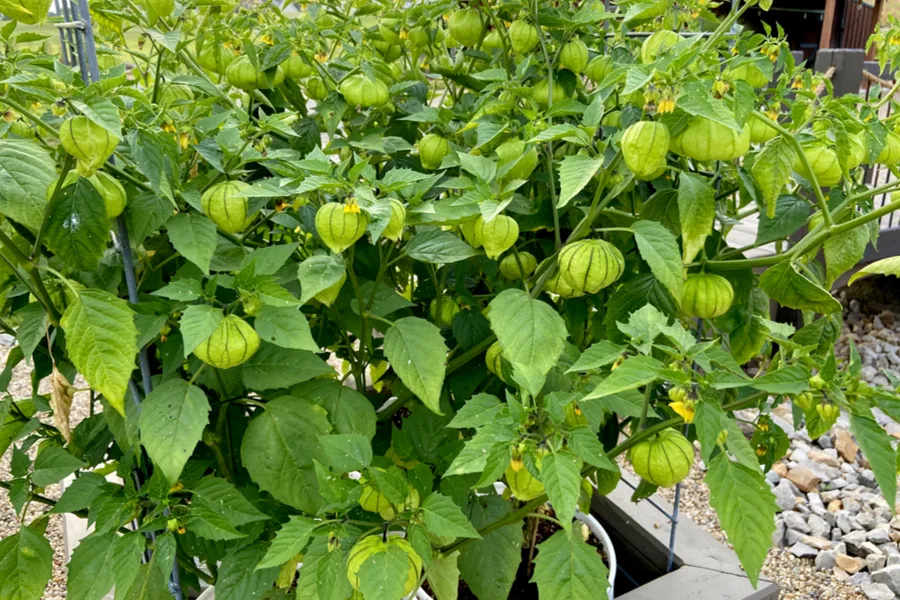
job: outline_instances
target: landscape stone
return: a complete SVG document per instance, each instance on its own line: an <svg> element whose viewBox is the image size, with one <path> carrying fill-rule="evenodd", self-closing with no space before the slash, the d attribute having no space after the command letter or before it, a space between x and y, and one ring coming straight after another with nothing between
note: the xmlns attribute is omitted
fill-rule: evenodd
<svg viewBox="0 0 900 600"><path fill-rule="evenodd" d="M849 584L858 587L864 585L871 584L872 582L870 574L864 571L861 571L849 577L848 582Z"/></svg>
<svg viewBox="0 0 900 600"><path fill-rule="evenodd" d="M815 514L811 514L808 519L808 525L810 529L810 536L826 538L830 536L831 527L825 519Z"/></svg>
<svg viewBox="0 0 900 600"><path fill-rule="evenodd" d="M786 477L797 486L802 492L816 491L821 480L813 471L805 467L799 466L789 470Z"/></svg>
<svg viewBox="0 0 900 600"><path fill-rule="evenodd" d="M836 566L849 575L853 575L857 573L865 567L867 563L863 559L842 554L835 555Z"/></svg>
<svg viewBox="0 0 900 600"><path fill-rule="evenodd" d="M797 542L788 549L790 553L799 558L813 558L817 556L818 550L801 542Z"/></svg>
<svg viewBox="0 0 900 600"><path fill-rule="evenodd" d="M884 528L877 528L868 532L867 537L868 541L874 544L880 544L887 543L891 541L889 535L889 530Z"/></svg>
<svg viewBox="0 0 900 600"><path fill-rule="evenodd" d="M808 453L808 459L812 461L836 468L840 468L841 464L840 460L826 452L813 450Z"/></svg>
<svg viewBox="0 0 900 600"><path fill-rule="evenodd" d="M836 565L834 551L821 551L815 558L815 568L820 571L825 571L830 570Z"/></svg>
<svg viewBox="0 0 900 600"><path fill-rule="evenodd" d="M843 536L842 540L847 546L849 553L856 556L860 555L862 546L866 541L866 533L862 531L853 531Z"/></svg>
<svg viewBox="0 0 900 600"><path fill-rule="evenodd" d="M855 462L860 447L854 442L849 431L842 429L838 429L836 433L834 447L845 461L849 463Z"/></svg>
<svg viewBox="0 0 900 600"><path fill-rule="evenodd" d="M895 600L895 593L887 586L881 583L871 583L861 587L862 593L870 600Z"/></svg>
<svg viewBox="0 0 900 600"><path fill-rule="evenodd" d="M807 535L799 531L792 529L786 529L785 534L785 546L792 546L797 543L802 541Z"/></svg>
<svg viewBox="0 0 900 600"><path fill-rule="evenodd" d="M783 514L782 517L786 528L795 530L808 535L811 531L807 522L798 512L788 511ZM865 540L865 534L863 534L863 541Z"/></svg>
<svg viewBox="0 0 900 600"><path fill-rule="evenodd" d="M796 501L796 497L789 483L786 479L781 479L773 489L776 499L776 503L782 511L790 511L795 507Z"/></svg>
<svg viewBox="0 0 900 600"><path fill-rule="evenodd" d="M832 549L833 543L828 539L823 537L807 536L803 536L800 541L820 551Z"/></svg>
<svg viewBox="0 0 900 600"><path fill-rule="evenodd" d="M866 558L867 567L870 573L883 569L886 565L887 557L883 554L869 554Z"/></svg>
<svg viewBox="0 0 900 600"><path fill-rule="evenodd" d="M892 590L895 594L900 593L900 565L892 565L886 567L883 569L872 573L873 582L884 584Z"/></svg>

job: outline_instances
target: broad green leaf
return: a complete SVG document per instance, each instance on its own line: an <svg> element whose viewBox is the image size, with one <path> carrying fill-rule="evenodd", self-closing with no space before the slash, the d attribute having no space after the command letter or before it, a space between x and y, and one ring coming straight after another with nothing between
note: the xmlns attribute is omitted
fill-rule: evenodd
<svg viewBox="0 0 900 600"><path fill-rule="evenodd" d="M715 98L707 92L703 82L696 81L685 83L682 94L677 99L677 105L688 114L705 118L725 126L739 133L742 129L741 125L736 121L733 111L724 100Z"/></svg>
<svg viewBox="0 0 900 600"><path fill-rule="evenodd" d="M649 304L653 306L668 316L674 316L677 310L674 300L662 284L651 274L642 274L630 280L615 290L607 304L604 322L609 339L617 343L624 338L618 327L618 323L628 321L630 314Z"/></svg>
<svg viewBox="0 0 900 600"><path fill-rule="evenodd" d="M272 588L278 573L278 567L262 569L255 569L265 554L265 549L258 545L242 547L238 546L233 548L224 556L218 569L218 576L216 582L216 600L250 600L262 598L265 593Z"/></svg>
<svg viewBox="0 0 900 600"><path fill-rule="evenodd" d="M261 339L281 347L312 352L320 352L320 348L313 339L306 317L298 309L287 307L278 308L271 306L264 306L259 309L254 322L254 326Z"/></svg>
<svg viewBox="0 0 900 600"><path fill-rule="evenodd" d="M607 579L608 571L600 555L594 547L587 544L583 539L580 530L570 531L559 531L537 546L538 552L534 561L535 565L534 574L531 581L537 584L541 600L593 600L606 597L609 584Z"/></svg>
<svg viewBox="0 0 900 600"><path fill-rule="evenodd" d="M376 414L371 402L364 396L356 391L333 380L317 379L290 388L292 395L314 403L327 411L327 417L329 422L334 429L333 433L342 434L358 433L370 440L374 437L376 429Z"/></svg>
<svg viewBox="0 0 900 600"><path fill-rule="evenodd" d="M604 159L602 155L596 158L575 154L565 156L559 164L560 196L556 205L560 208L565 207L591 180L603 164Z"/></svg>
<svg viewBox="0 0 900 600"><path fill-rule="evenodd" d="M568 438L568 442L570 447L581 460L593 466L603 470L615 471L619 469L606 455L603 445L595 434L588 427L577 427L571 431Z"/></svg>
<svg viewBox="0 0 900 600"><path fill-rule="evenodd" d="M203 504L224 517L232 524L238 526L257 521L270 519L267 515L261 512L230 482L222 478L209 475L199 481L193 489L192 504Z"/></svg>
<svg viewBox="0 0 900 600"><path fill-rule="evenodd" d="M517 571L522 559L521 551L523 540L523 524L519 522L499 528L486 535L483 539L470 542L461 548L458 564L462 578L480 600L508 600ZM510 504L498 496L490 495L476 497L472 504L471 513L472 522L475 527L482 528L510 513Z"/></svg>
<svg viewBox="0 0 900 600"><path fill-rule="evenodd" d="M67 592L71 598L77 598L81 600L101 600L117 583L127 581L130 575L132 580L137 574L144 546L144 536L137 532L119 536L114 529L108 532L94 533L82 539L76 548L68 565Z"/></svg>
<svg viewBox="0 0 900 600"><path fill-rule="evenodd" d="M179 321L179 329L181 333L184 349L184 357L189 356L193 350L208 339L216 329L223 318L223 314L221 310L210 305L200 304L202 305L191 305L185 308Z"/></svg>
<svg viewBox="0 0 900 600"><path fill-rule="evenodd" d="M264 305L281 308L294 308L299 307L302 303L290 292L267 277L264 279L256 281L255 290L259 299Z"/></svg>
<svg viewBox="0 0 900 600"><path fill-rule="evenodd" d="M765 329L756 317L768 317L770 313L769 299L763 290L755 287L750 294L746 307L739 308L733 313L736 319L736 326L729 334L729 340L731 344L731 353L737 363L743 364L760 353L767 338Z"/></svg>
<svg viewBox="0 0 900 600"><path fill-rule="evenodd" d="M457 152L459 159L461 168L467 172L477 177L484 182L488 183L492 181L496 175L497 171L497 164L489 158L461 152Z"/></svg>
<svg viewBox="0 0 900 600"><path fill-rule="evenodd" d="M791 262L783 262L766 270L759 279L759 284L769 297L786 307L814 311L818 313L827 314L841 310L841 305L828 291L803 276Z"/></svg>
<svg viewBox="0 0 900 600"><path fill-rule="evenodd" d="M877 274L882 275L891 275L896 277L900 277L900 257L889 257L867 265L852 275L848 281L848 285L852 285L856 281L861 278L871 275Z"/></svg>
<svg viewBox="0 0 900 600"><path fill-rule="evenodd" d="M380 599L399 598L403 596L406 580L408 561L408 556L404 550L396 546L389 546L386 551L378 552L366 559L361 565L357 574L359 581L359 588L365 598Z"/></svg>
<svg viewBox="0 0 900 600"><path fill-rule="evenodd" d="M472 396L460 409L447 426L453 428L468 428L479 427L490 424L497 416L503 412L504 406L496 396L482 393Z"/></svg>
<svg viewBox="0 0 900 600"><path fill-rule="evenodd" d="M32 141L4 139L0 141L0 213L34 231L38 229L42 221L47 201L47 191L57 180L56 162L44 146Z"/></svg>
<svg viewBox="0 0 900 600"><path fill-rule="evenodd" d="M305 553L296 587L297 591L297 600L347 600L353 591L346 575L346 565L343 554L340 549L331 549L328 537L319 537L312 542Z"/></svg>
<svg viewBox="0 0 900 600"><path fill-rule="evenodd" d="M777 509L775 498L758 467L753 470L730 460L725 453L721 453L708 463L709 469L704 480L710 491L710 504L718 515L721 525L736 553L752 585L756 586L760 571L772 544L772 534L775 528L775 514Z"/></svg>
<svg viewBox="0 0 900 600"><path fill-rule="evenodd" d="M263 569L273 567L279 567L298 554L302 552L309 542L311 534L321 523L295 514L276 533L275 537L269 546L264 557L256 567L256 569Z"/></svg>
<svg viewBox="0 0 900 600"><path fill-rule="evenodd" d="M279 244L255 249L249 254L245 260L245 264L254 263L254 271L256 275L274 275L287 261L298 247L298 243L290 243L288 244Z"/></svg>
<svg viewBox="0 0 900 600"><path fill-rule="evenodd" d="M242 367L241 375L244 386L256 390L279 389L287 388L317 377L334 376L334 370L316 354L308 351L283 348L264 342L257 351Z"/></svg>
<svg viewBox="0 0 900 600"><path fill-rule="evenodd" d="M117 107L109 98L99 96L92 98L86 102L82 102L77 100L72 100L73 105L91 121L107 130L112 136L118 139L122 139L121 123Z"/></svg>
<svg viewBox="0 0 900 600"><path fill-rule="evenodd" d="M317 255L306 259L298 266L298 276L301 286L301 302L305 303L321 292L335 285L345 277L345 268L343 260L337 255Z"/></svg>
<svg viewBox="0 0 900 600"><path fill-rule="evenodd" d="M384 340L384 352L393 369L408 388L419 397L430 410L439 415L443 414L440 408L440 397L445 375L447 349L439 328L424 319L413 317L406 317L396 321L386 332Z"/></svg>
<svg viewBox="0 0 900 600"><path fill-rule="evenodd" d="M793 365L781 368L754 379L751 384L755 389L767 392L771 394L797 394L808 389L809 385L808 381L811 375L808 369L800 365Z"/></svg>
<svg viewBox="0 0 900 600"><path fill-rule="evenodd" d="M201 280L189 278L174 281L155 291L151 292L152 295L178 301L187 302L198 299L203 296L203 291L201 285Z"/></svg>
<svg viewBox="0 0 900 600"><path fill-rule="evenodd" d="M31 476L32 482L38 487L42 488L58 482L73 473L80 468L84 468L88 465L62 448L55 446L49 446L39 452L34 464L34 470Z"/></svg>
<svg viewBox="0 0 900 600"><path fill-rule="evenodd" d="M162 470L172 486L177 482L185 465L202 436L204 429L208 423L209 403L203 390L180 379L170 379L153 390L143 401L138 425L140 433L141 442L155 465Z"/></svg>
<svg viewBox="0 0 900 600"><path fill-rule="evenodd" d="M213 541L222 541L235 540L247 536L238 530L235 525L223 516L204 504L191 505L185 521L186 529L198 537Z"/></svg>
<svg viewBox="0 0 900 600"><path fill-rule="evenodd" d="M842 274L853 267L863 259L869 240L869 234L866 227L858 227L842 233L830 235L823 244L823 249L826 265L826 286L830 287Z"/></svg>
<svg viewBox="0 0 900 600"><path fill-rule="evenodd" d="M789 180L793 171L796 154L794 149L786 138L778 136L764 146L751 167L751 174L762 192L766 207L766 215L770 220L776 216L778 199Z"/></svg>
<svg viewBox="0 0 900 600"><path fill-rule="evenodd" d="M571 368L566 371L567 374L592 370L614 363L626 349L607 340L601 340L585 350Z"/></svg>
<svg viewBox="0 0 900 600"><path fill-rule="evenodd" d="M345 473L353 471L360 471L368 467L372 460L372 449L368 439L360 434L319 435L319 443L321 444L324 455L327 460L326 464L337 471Z"/></svg>
<svg viewBox="0 0 900 600"><path fill-rule="evenodd" d="M439 264L455 263L480 254L478 250L472 247L459 237L450 232L439 229L432 229L418 233L411 239L406 248L406 254L415 260L428 263Z"/></svg>
<svg viewBox="0 0 900 600"><path fill-rule="evenodd" d="M106 249L109 236L108 219L103 199L88 179L79 178L76 183L61 190L49 216L46 228L46 243L56 256L74 268L89 271L95 270Z"/></svg>
<svg viewBox="0 0 900 600"><path fill-rule="evenodd" d="M605 397L625 391L632 390L655 381L659 377L664 365L652 357L640 355L628 358L613 372L582 399L587 400Z"/></svg>
<svg viewBox="0 0 900 600"><path fill-rule="evenodd" d="M134 314L126 302L106 292L94 289L79 292L69 304L61 320L61 325L66 335L69 358L93 389L99 391L118 412L124 416L124 399L130 375L135 367L137 330L133 322Z"/></svg>
<svg viewBox="0 0 900 600"><path fill-rule="evenodd" d="M647 263L656 279L665 286L675 299L681 299L684 277L684 271L676 238L662 225L654 221L637 221L631 227L642 258Z"/></svg>
<svg viewBox="0 0 900 600"><path fill-rule="evenodd" d="M507 289L494 298L489 305L491 310L488 316L491 323L491 328L497 336L504 357L512 363L525 366L541 376L545 375L557 364L557 359L562 352L567 334L565 323L553 307L542 301L531 298L529 294L521 290Z"/></svg>
<svg viewBox="0 0 900 600"><path fill-rule="evenodd" d="M330 427L323 409L307 401L291 396L285 396L269 402L251 421L244 436L241 447L241 458L250 475L251 479L281 502L307 513L315 514L321 499L317 489L316 477L313 466L313 458L325 463L318 441L318 436L328 432Z"/></svg>
<svg viewBox="0 0 900 600"><path fill-rule="evenodd" d="M53 551L48 540L28 527L21 527L18 532L0 540L0 598L14 600L40 600L53 571Z"/></svg>
<svg viewBox="0 0 900 600"><path fill-rule="evenodd" d="M216 225L204 215L181 213L168 220L166 224L169 239L173 247L183 256L202 270L204 274L208 275L217 244Z"/></svg>
<svg viewBox="0 0 900 600"><path fill-rule="evenodd" d="M888 434L875 420L870 411L866 411L870 414L859 414L853 411L850 416L850 429L874 472L882 494L890 507L894 506L896 501L897 487L896 473L897 453L893 447L891 438Z"/></svg>
<svg viewBox="0 0 900 600"><path fill-rule="evenodd" d="M562 450L545 455L540 473L540 480L544 485L549 499L559 520L565 529L570 530L580 492L581 481L582 477L580 473L582 462L574 453L568 450Z"/></svg>
<svg viewBox="0 0 900 600"><path fill-rule="evenodd" d="M50 512L55 513L61 513L72 512L89 507L94 500L103 493L106 486L110 485L102 475L89 471L85 471L67 485L62 495Z"/></svg>
<svg viewBox="0 0 900 600"><path fill-rule="evenodd" d="M726 433L725 442L726 448L739 462L750 469L759 469L759 463L754 450L735 420L727 415L715 401L709 400L703 400L697 405L694 421L697 431L697 436L701 444L701 457L707 465L711 460L713 453L717 446L717 441L722 432Z"/></svg>
<svg viewBox="0 0 900 600"><path fill-rule="evenodd" d="M424 524L429 533L440 536L453 537L473 538L480 539L481 537L460 509L451 499L436 492L432 492L422 503L420 509L424 519Z"/></svg>
<svg viewBox="0 0 900 600"><path fill-rule="evenodd" d="M757 245L785 238L798 231L806 221L810 213L809 203L801 197L792 195L782 195L777 198L774 216L770 218L764 213L760 214L756 240Z"/></svg>
<svg viewBox="0 0 900 600"><path fill-rule="evenodd" d="M458 565L459 551L455 551L447 555L439 555L426 570L426 576L429 584L437 600L457 600L460 576Z"/></svg>
<svg viewBox="0 0 900 600"><path fill-rule="evenodd" d="M715 214L715 192L706 178L690 173L682 173L679 179L677 198L682 235L683 259L685 264L693 261L703 246L707 237L712 231Z"/></svg>
<svg viewBox="0 0 900 600"><path fill-rule="evenodd" d="M48 322L46 312L40 303L33 302L16 312L21 319L19 326L16 331L16 337L26 360L30 359L35 349L44 338L47 328Z"/></svg>

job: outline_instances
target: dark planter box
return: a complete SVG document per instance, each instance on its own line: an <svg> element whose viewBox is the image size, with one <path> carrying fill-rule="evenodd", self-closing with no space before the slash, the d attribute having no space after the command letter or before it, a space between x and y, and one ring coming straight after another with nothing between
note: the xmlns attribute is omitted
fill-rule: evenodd
<svg viewBox="0 0 900 600"><path fill-rule="evenodd" d="M608 496L595 496L592 505L592 513L603 525L613 542L619 566L615 584L615 599L623 600L778 600L780 588L771 581L760 579L756 590L752 587L732 550L719 542L704 530L684 516L679 517L672 572L666 573L671 525L669 519L647 501L632 503L630 499L632 491L624 482ZM651 500L671 514L673 507L659 495L654 495Z"/></svg>

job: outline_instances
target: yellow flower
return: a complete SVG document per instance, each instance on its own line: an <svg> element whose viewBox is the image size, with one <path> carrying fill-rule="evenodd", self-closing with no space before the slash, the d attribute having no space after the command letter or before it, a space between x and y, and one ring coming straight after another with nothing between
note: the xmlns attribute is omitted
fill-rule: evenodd
<svg viewBox="0 0 900 600"><path fill-rule="evenodd" d="M400 31L399 38L401 40L406 40L409 38L409 34L407 30L406 31L405 29Z"/></svg>
<svg viewBox="0 0 900 600"><path fill-rule="evenodd" d="M658 113L672 113L675 109L675 100L671 98L666 98L661 100L658 107Z"/></svg>
<svg viewBox="0 0 900 600"><path fill-rule="evenodd" d="M328 57L325 53L320 52L315 55L316 62L317 61L321 63L322 63L326 62Z"/></svg>
<svg viewBox="0 0 900 600"><path fill-rule="evenodd" d="M189 146L190 142L190 137L188 132L181 132L179 135L179 145L182 150L186 150Z"/></svg>
<svg viewBox="0 0 900 600"><path fill-rule="evenodd" d="M696 410L696 401L692 400L686 400L682 402L670 402L668 405L673 411L684 419L684 422L689 424L693 422Z"/></svg>
<svg viewBox="0 0 900 600"><path fill-rule="evenodd" d="M358 214L361 212L358 204L355 199L351 199L346 203L345 203L343 207L343 211L345 214L349 213L354 214Z"/></svg>

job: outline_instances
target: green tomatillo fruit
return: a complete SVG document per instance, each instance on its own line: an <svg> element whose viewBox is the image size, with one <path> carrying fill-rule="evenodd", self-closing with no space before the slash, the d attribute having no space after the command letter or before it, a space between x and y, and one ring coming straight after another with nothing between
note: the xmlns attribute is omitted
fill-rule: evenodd
<svg viewBox="0 0 900 600"><path fill-rule="evenodd" d="M475 234L482 244L488 257L492 259L496 259L514 244L518 237L519 231L518 223L513 218L502 215L498 215L489 221L485 221L480 215L475 222Z"/></svg>
<svg viewBox="0 0 900 600"><path fill-rule="evenodd" d="M119 139L102 126L95 123L84 116L76 116L65 121L60 128L60 141L63 149L77 160L76 169L82 177L90 177L97 169L101 167L112 154L117 146Z"/></svg>
<svg viewBox="0 0 900 600"><path fill-rule="evenodd" d="M285 78L293 80L309 77L315 73L315 69L307 63L301 55L293 53L280 65L284 73Z"/></svg>
<svg viewBox="0 0 900 600"><path fill-rule="evenodd" d="M511 280L521 280L531 275L537 267L537 261L533 254L526 251L521 251L516 254L511 254L505 257L500 263L499 269L502 276Z"/></svg>
<svg viewBox="0 0 900 600"><path fill-rule="evenodd" d="M762 119L751 116L748 122L750 130L750 139L753 144L764 144L779 134L775 129L771 127Z"/></svg>
<svg viewBox="0 0 900 600"><path fill-rule="evenodd" d="M433 170L439 169L445 157L449 154L450 148L450 144L448 140L439 134L435 133L429 133L418 142L419 158L424 169Z"/></svg>
<svg viewBox="0 0 900 600"><path fill-rule="evenodd" d="M440 304L440 310L438 310L438 302L436 298L431 301L429 305L429 314L431 318L439 327L444 328L450 327L454 318L460 311L459 305L450 298L446 296L442 296Z"/></svg>
<svg viewBox="0 0 900 600"><path fill-rule="evenodd" d="M450 16L448 23L448 29L451 36L461 44L468 47L477 47L481 42L484 35L485 25L479 10L472 8L468 8L456 11Z"/></svg>
<svg viewBox="0 0 900 600"><path fill-rule="evenodd" d="M729 310L733 302L734 296L733 288L730 282L722 276L711 273L694 273L688 275L684 283L681 302L683 311L687 316L709 319L715 318L724 314Z"/></svg>
<svg viewBox="0 0 900 600"><path fill-rule="evenodd" d="M875 161L876 163L886 165L894 165L900 162L900 135L890 130L885 138L883 147Z"/></svg>
<svg viewBox="0 0 900 600"><path fill-rule="evenodd" d="M672 429L666 429L632 447L628 452L628 458L637 474L648 482L663 488L671 487L684 479L689 473L694 460L694 450L692 444L683 435Z"/></svg>
<svg viewBox="0 0 900 600"><path fill-rule="evenodd" d="M564 88L555 78L552 88L551 88L548 80L544 79L535 83L532 92L532 98L541 108L548 108L551 104L559 102L566 98L566 93ZM552 91L552 101L551 98L551 89Z"/></svg>
<svg viewBox="0 0 900 600"><path fill-rule="evenodd" d="M117 217L122 214L127 202L127 196L124 188L119 181L112 176L102 171L97 171L93 176L89 178L94 187L103 199L108 218L112 219Z"/></svg>
<svg viewBox="0 0 900 600"><path fill-rule="evenodd" d="M503 167L507 165L512 165L504 176L504 180L508 181L515 180L528 180L530 176L538 164L539 158L537 150L534 145L527 145L523 140L517 139L513 139L505 142L496 148L495 152L499 158L498 166Z"/></svg>
<svg viewBox="0 0 900 600"><path fill-rule="evenodd" d="M519 54L529 52L535 48L539 41L539 33L536 27L527 21L522 19L517 19L511 23L508 30L510 42L513 51Z"/></svg>
<svg viewBox="0 0 900 600"><path fill-rule="evenodd" d="M372 79L363 74L356 74L342 80L339 86L339 90L349 104L365 108L382 106L386 104L390 97L388 87L384 82L379 79Z"/></svg>
<svg viewBox="0 0 900 600"><path fill-rule="evenodd" d="M318 209L315 220L316 228L320 237L327 247L336 253L341 253L352 245L364 235L368 222L366 215L360 211L359 206L353 201L345 203L328 203Z"/></svg>
<svg viewBox="0 0 900 600"><path fill-rule="evenodd" d="M248 225L251 217L248 213L248 198L237 195L250 187L247 183L240 181L225 181L210 186L203 194L201 198L202 210L216 225L222 231L233 234L243 231Z"/></svg>
<svg viewBox="0 0 900 600"><path fill-rule="evenodd" d="M585 70L585 74L594 84L598 84L604 80L614 69L614 64L612 58L609 56L597 56L589 62Z"/></svg>
<svg viewBox="0 0 900 600"><path fill-rule="evenodd" d="M284 70L279 66L275 68L271 82L270 82L266 72L258 71L250 61L249 56L243 55L233 60L227 68L225 74L229 83L235 87L244 91L251 91L257 89L271 89L283 82L285 77Z"/></svg>
<svg viewBox="0 0 900 600"><path fill-rule="evenodd" d="M622 156L627 166L638 180L650 180L655 179L662 175L667 165L666 157L669 150L669 135L667 127L660 123L645 121L640 121L631 125L624 133L621 143Z"/></svg>
<svg viewBox="0 0 900 600"><path fill-rule="evenodd" d="M155 24L160 18L165 18L172 14L175 8L175 0L142 0L142 4L147 15L148 19L151 24Z"/></svg>
<svg viewBox="0 0 900 600"><path fill-rule="evenodd" d="M694 117L682 133L670 145L670 149L698 161L728 161L736 159L746 154L750 147L750 128L745 124L740 133L727 126L703 117Z"/></svg>
<svg viewBox="0 0 900 600"><path fill-rule="evenodd" d="M347 278L346 270L342 272L340 279L336 283L315 295L314 299L323 304L330 307L337 298Z"/></svg>
<svg viewBox="0 0 900 600"><path fill-rule="evenodd" d="M358 541L349 552L347 558L347 578L354 590L360 591L359 572L365 562L373 556L387 551L393 548L399 548L407 555L407 567L403 595L408 595L417 587L423 564L422 560L409 543L404 539L391 535L385 542L380 534L365 537Z"/></svg>
<svg viewBox="0 0 900 600"><path fill-rule="evenodd" d="M658 30L645 39L641 47L641 61L645 64L654 62L659 56L675 46L679 42L681 38L676 32L669 30Z"/></svg>
<svg viewBox="0 0 900 600"><path fill-rule="evenodd" d="M241 318L235 315L226 315L221 321L210 337L195 348L193 352L201 361L219 369L229 369L244 363L256 352L260 345L260 337L253 328Z"/></svg>
<svg viewBox="0 0 900 600"><path fill-rule="evenodd" d="M485 356L485 363L489 371L502 380L505 381L502 369L502 350L499 342L495 341L487 350Z"/></svg>
<svg viewBox="0 0 900 600"><path fill-rule="evenodd" d="M803 151L809 163L812 172L815 176L818 184L825 187L834 186L842 180L842 173L837 153L823 142L816 141L803 146ZM808 179L810 178L810 172L799 156L795 156L794 168L799 174Z"/></svg>
<svg viewBox="0 0 900 600"><path fill-rule="evenodd" d="M602 240L582 240L568 244L561 250L558 256L559 271L568 284L575 290L588 293L596 293L619 279L624 271L624 258L620 251L613 245Z"/></svg>
<svg viewBox="0 0 900 600"><path fill-rule="evenodd" d="M392 198L390 202L391 215L387 225L383 231L383 236L386 238L396 242L402 237L406 219L406 210L404 206L399 200Z"/></svg>
<svg viewBox="0 0 900 600"><path fill-rule="evenodd" d="M728 71L726 74L736 81L744 81L755 88L764 88L770 83L771 78L765 74L763 70L753 61L746 61Z"/></svg>
<svg viewBox="0 0 900 600"><path fill-rule="evenodd" d="M560 67L565 68L577 74L583 73L589 61L589 52L585 43L576 37L562 46L559 52L559 63Z"/></svg>
<svg viewBox="0 0 900 600"><path fill-rule="evenodd" d="M197 51L197 61L199 65L208 71L221 75L225 75L228 67L237 57L232 50L219 43L206 43Z"/></svg>

